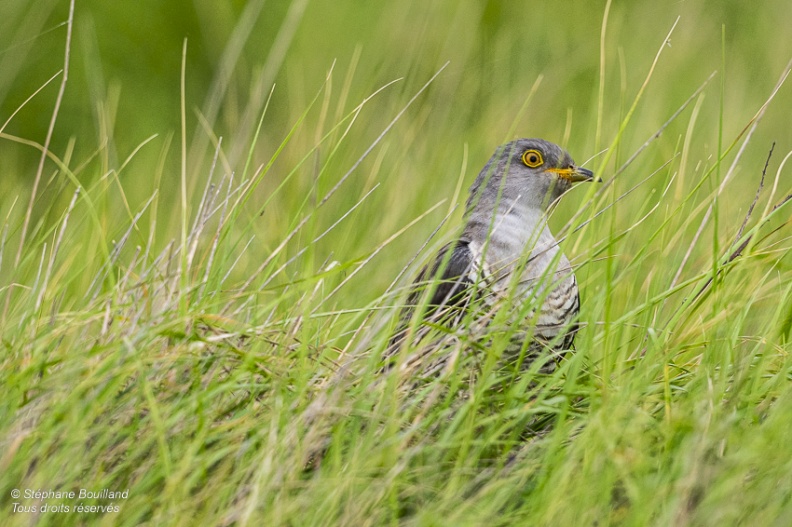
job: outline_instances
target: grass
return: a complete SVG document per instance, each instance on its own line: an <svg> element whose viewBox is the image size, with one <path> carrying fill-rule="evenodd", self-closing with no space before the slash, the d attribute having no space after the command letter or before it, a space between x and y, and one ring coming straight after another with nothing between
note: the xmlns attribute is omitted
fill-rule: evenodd
<svg viewBox="0 0 792 527"><path fill-rule="evenodd" d="M548 48L548 7L511 15L490 2L477 10L450 5L370 7L342 3L331 13L303 2L285 3L271 54L247 73L245 48L256 45L256 33L238 25L217 65L217 83L196 103L190 65L192 42L184 47L181 89L172 109L180 132L153 137L144 123L125 124L113 90L89 102L98 111L91 135L69 129L69 81L62 110L54 69L41 79L50 83L30 101L51 95L52 145L20 135L15 122L31 118L25 102L0 135L4 160L0 182L0 386L0 512L6 524L221 525L787 525L792 519L792 459L788 452L792 414L792 266L789 218L788 61L792 51L771 40L766 25L791 9L783 3L744 19L739 7L723 19L744 21L751 29L713 24L712 4L680 6L681 18L648 5L581 6L566 40ZM576 351L552 374L512 378L495 368L496 344L482 364L463 358L449 374L405 392L397 373L376 373L410 281L425 260L457 231L466 188L498 143L522 135L539 135L563 144L606 182L568 193L550 220L576 268L583 303ZM41 500L12 497L12 489L75 490L130 490L126 499L47 499L70 506L71 512L13 512L13 503L41 507ZM315 50L316 36L346 24L357 29L327 45ZM77 505L119 505L118 513L81 512ZM514 49L545 50L529 64ZM95 56L72 42L72 57ZM664 21L634 33L635 22ZM386 61L396 43L404 52Z"/></svg>

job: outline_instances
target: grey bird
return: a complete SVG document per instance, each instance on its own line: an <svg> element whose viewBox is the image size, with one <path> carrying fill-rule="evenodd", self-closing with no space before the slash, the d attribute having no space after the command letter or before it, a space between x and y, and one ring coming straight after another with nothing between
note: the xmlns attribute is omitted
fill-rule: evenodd
<svg viewBox="0 0 792 527"><path fill-rule="evenodd" d="M481 328L488 327L500 309L509 309L510 342L504 353L507 361L521 361L520 369L524 369L545 349L558 354L572 347L577 329L576 320L581 305L577 283L570 261L561 251L547 224L547 209L576 182L594 182L594 173L576 165L570 155L557 145L541 139L519 139L498 147L471 186L465 214L466 224L460 237L440 250L432 263L422 270L412 287L408 303L402 314L402 323L385 353L386 370L396 364L399 350L421 339L422 332L411 333L409 324L417 305L427 305L424 328L441 323L452 328L465 319ZM436 373L449 365L449 353L438 352L437 348L449 348L448 344L408 350L406 359L401 362L401 368L426 374Z"/></svg>

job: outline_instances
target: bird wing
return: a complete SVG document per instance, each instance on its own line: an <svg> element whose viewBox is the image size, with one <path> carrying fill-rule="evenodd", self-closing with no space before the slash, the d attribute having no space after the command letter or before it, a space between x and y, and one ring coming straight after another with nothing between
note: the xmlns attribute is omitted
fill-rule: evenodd
<svg viewBox="0 0 792 527"><path fill-rule="evenodd" d="M415 280L408 301L401 314L401 322L398 329L391 339L390 344L384 355L386 359L393 356L403 342L407 334L407 329L415 307L420 303L422 295L427 287L431 287L435 279L438 282L429 302L428 318L443 318L443 307L453 307L457 312L466 304L470 286L474 283L474 272L475 260L467 239L462 238L443 247L434 259L433 263L424 267Z"/></svg>
<svg viewBox="0 0 792 527"><path fill-rule="evenodd" d="M430 285L433 278L439 281L430 301L429 306L458 305L465 300L464 295L466 289L474 283L473 273L474 265L474 256L469 246L469 240L461 239L445 246L440 250L433 264L423 269L414 284ZM421 296L421 288L417 287L410 296L410 305L415 305Z"/></svg>

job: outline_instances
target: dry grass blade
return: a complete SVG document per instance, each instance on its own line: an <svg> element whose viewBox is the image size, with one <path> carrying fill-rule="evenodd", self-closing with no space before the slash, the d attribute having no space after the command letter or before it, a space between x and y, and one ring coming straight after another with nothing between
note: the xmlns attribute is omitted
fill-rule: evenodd
<svg viewBox="0 0 792 527"><path fill-rule="evenodd" d="M763 189L767 170L775 147L775 142L773 142L769 152L763 169L761 173L760 183L759 184L754 198L738 231L733 243L737 243L741 237L747 224L751 217Z"/></svg>
<svg viewBox="0 0 792 527"><path fill-rule="evenodd" d="M61 82L54 106L35 177L31 191L31 195L22 228L21 239L15 259L14 267L18 266L22 253L33 208L37 195L38 187L43 173L44 165L47 155L65 90L66 84L68 80L74 12L75 0L70 0L69 5L69 12L67 22L67 30L64 55L64 63Z"/></svg>

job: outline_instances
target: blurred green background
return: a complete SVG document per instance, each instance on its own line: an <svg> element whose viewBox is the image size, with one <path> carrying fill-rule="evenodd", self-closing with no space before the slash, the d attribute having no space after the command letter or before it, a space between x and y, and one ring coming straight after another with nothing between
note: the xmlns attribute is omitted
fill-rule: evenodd
<svg viewBox="0 0 792 527"><path fill-rule="evenodd" d="M792 59L792 1L373 2L361 0L141 1L76 1L68 79L49 148L62 164L46 160L37 192L31 191L62 77L69 4L66 0L0 0L0 384L8 389L0 408L0 515L9 509L12 488L131 488L121 516L83 518L84 523L246 525L524 525L789 525L792 515L789 453L792 268L787 208L767 213L792 190L786 159L792 149L792 85L783 84L739 157L746 131ZM527 135L563 144L578 163L597 171L607 183L571 189L549 221L555 234L576 214L588 224L563 241L580 285L582 330L561 369L536 385L530 376L504 390L498 413L476 396L499 376L480 376L457 418L449 405L403 407L396 382L375 383L401 297L385 295L391 282L407 285L421 260L396 279L445 216L450 216L420 258L454 234L470 182L500 143ZM735 243L774 141L765 187L744 233L758 233L739 258ZM317 390L347 358L363 374L345 379L329 404ZM195 221L208 180L219 195L203 229ZM547 413L553 429L523 443L526 420ZM327 463L311 476L303 472L309 454L325 449L328 432L333 436ZM649 139L711 78L655 141ZM491 464L491 446L502 446L502 465ZM618 177L619 167L648 141L648 145ZM70 521L42 515L42 526ZM18 514L20 526L39 518ZM407 104L447 64L427 89Z"/></svg>
<svg viewBox="0 0 792 527"><path fill-rule="evenodd" d="M183 41L187 40L186 69L187 160L191 194L200 191L209 171L214 138L222 137L224 159L219 173L241 175L260 115L275 84L260 136L253 149L251 172L267 162L304 112L308 113L258 190L260 206L328 130L374 91L397 80L369 101L342 141L343 124L272 200L256 228L263 241L278 244L308 195L325 193L348 170L412 96L446 61L450 63L351 177L320 217L328 226L376 184L381 186L357 209L340 236L327 236L320 245L322 257L351 258L364 254L435 203L452 196L462 170L464 190L497 145L516 136L539 136L565 145L579 162L597 167L597 156L612 140L670 27L680 18L644 96L604 177L653 134L714 70L719 72L707 87L697 112L688 165L710 167L717 152L719 111L722 101L724 146L728 146L770 94L792 52L792 40L783 38L779 23L792 15L792 4L783 0L753 4L717 1L651 2L614 2L609 9L603 49L599 48L606 2L391 2L282 0L165 2L145 0L137 2L77 1L75 12L69 78L50 148L61 158L67 157L80 182L89 189L112 171L132 213L158 188L164 203L177 203L180 166L180 74ZM4 121L38 88L63 66L68 1L3 1L0 38L0 123ZM740 166L749 165L728 189L722 205L743 210L772 141L785 153L792 142L788 116L792 95L785 87L774 101ZM5 138L0 143L0 202L13 215L24 211L40 152ZM60 80L59 76L20 110L3 132L43 144ZM624 190L672 157L692 120L689 107L624 175L618 189ZM449 209L442 205L413 236L400 239L387 248L375 284L383 288ZM64 209L74 187L47 163L33 218ZM109 209L108 237L128 225L130 213ZM157 228L171 235L178 220L176 213L172 222L160 221ZM539 84L523 116L517 116L538 78ZM604 69L601 114L598 108L601 64ZM581 202L573 198L561 206L573 211ZM658 178L647 191L667 183ZM262 211L252 206L251 218Z"/></svg>

